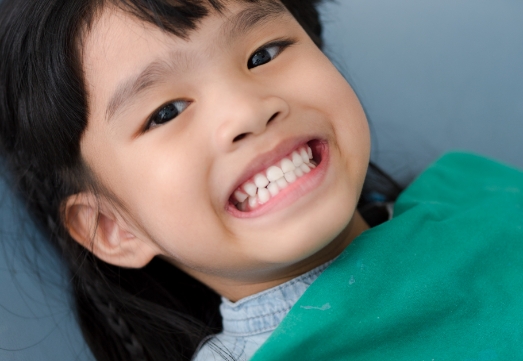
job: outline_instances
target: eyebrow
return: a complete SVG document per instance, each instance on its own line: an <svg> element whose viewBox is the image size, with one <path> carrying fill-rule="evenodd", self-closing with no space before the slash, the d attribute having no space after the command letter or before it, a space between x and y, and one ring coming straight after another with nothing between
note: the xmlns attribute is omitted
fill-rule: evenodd
<svg viewBox="0 0 523 361"><path fill-rule="evenodd" d="M131 99L137 96L141 93L151 88L161 80L169 70L173 70L169 64L165 62L157 60L152 62L143 69L138 76L129 78L119 84L111 97L106 110L106 119L108 120L112 118L119 109Z"/></svg>
<svg viewBox="0 0 523 361"><path fill-rule="evenodd" d="M106 110L106 120L110 120L117 112L121 107L140 94L152 88L157 84L165 77L167 73L180 69L181 63L188 63L188 58L179 52L174 52L169 58L168 62L161 60L155 60L148 65L136 76L128 78L119 84L109 101ZM222 30L226 44L231 42L238 37L252 31L254 28L262 26L275 19L280 17L287 12L283 4L273 0L251 5L237 13L224 24L222 26Z"/></svg>
<svg viewBox="0 0 523 361"><path fill-rule="evenodd" d="M278 18L285 14L286 10L285 6L278 1L273 1L271 0L251 5L236 14L223 25L224 37L229 43L239 36L249 32L256 27L262 26L274 19Z"/></svg>

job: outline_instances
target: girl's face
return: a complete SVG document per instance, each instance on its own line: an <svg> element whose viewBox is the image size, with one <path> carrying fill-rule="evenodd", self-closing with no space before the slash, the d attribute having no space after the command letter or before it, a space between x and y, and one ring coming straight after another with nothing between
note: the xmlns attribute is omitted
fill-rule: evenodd
<svg viewBox="0 0 523 361"><path fill-rule="evenodd" d="M146 244L156 253L231 299L242 296L239 289L250 285L278 283L327 260L346 246L349 233L353 232L356 206L368 164L370 144L368 127L364 113L352 89L291 15L282 8L231 2L224 13L207 16L187 39L181 39L117 10L106 9L86 35L83 51L83 63L88 93L89 113L88 126L81 142L82 155L94 174L125 208L120 224L123 244ZM318 165L308 173L294 152L308 153L311 147L313 158L308 164ZM243 200L251 192L257 196ZM118 264L118 256L108 261Z"/></svg>

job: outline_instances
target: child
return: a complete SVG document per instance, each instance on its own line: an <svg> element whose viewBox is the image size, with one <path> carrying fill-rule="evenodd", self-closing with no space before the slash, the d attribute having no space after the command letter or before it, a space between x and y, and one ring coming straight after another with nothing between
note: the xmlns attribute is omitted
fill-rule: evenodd
<svg viewBox="0 0 523 361"><path fill-rule="evenodd" d="M1 10L1 52L4 59L0 71L1 145L32 211L46 227L70 264L81 327L94 355L100 360L132 360L213 359L214 355L238 359L249 359L271 334L309 286L368 226L357 208L369 161L370 137L364 113L352 89L319 49L321 30L314 1L245 0L169 1L4 0Z"/></svg>

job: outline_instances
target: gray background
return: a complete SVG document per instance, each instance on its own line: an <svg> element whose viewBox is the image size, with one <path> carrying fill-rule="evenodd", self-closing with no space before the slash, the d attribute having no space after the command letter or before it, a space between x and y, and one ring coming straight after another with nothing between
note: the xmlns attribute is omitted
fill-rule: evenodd
<svg viewBox="0 0 523 361"><path fill-rule="evenodd" d="M523 25L523 2L512 0L401 0L339 0L323 7L323 17L326 23L326 51L354 87L364 106L373 128L373 160L405 184L442 153L450 149L463 149L481 153L523 168L523 148L521 140L523 133ZM44 247L41 237L0 178L0 360L91 360L72 313L63 270L58 257L53 251Z"/></svg>
<svg viewBox="0 0 523 361"><path fill-rule="evenodd" d="M512 0L407 0L396 1L374 0L337 0L324 6L325 37L327 42L326 52L353 86L363 104L373 128L373 148L372 159L405 185L433 160L449 149L459 149L477 152L523 168L523 2Z"/></svg>

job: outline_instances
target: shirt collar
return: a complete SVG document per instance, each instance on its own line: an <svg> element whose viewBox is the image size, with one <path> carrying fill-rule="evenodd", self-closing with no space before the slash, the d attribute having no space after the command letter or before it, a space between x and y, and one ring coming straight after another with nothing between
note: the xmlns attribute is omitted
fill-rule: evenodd
<svg viewBox="0 0 523 361"><path fill-rule="evenodd" d="M287 282L272 288L244 298L234 303L223 297L220 307L220 311L223 319L223 333L233 336L247 336L272 331L277 327L293 306L306 290L316 279L334 260L331 260L310 271L299 276Z"/></svg>

